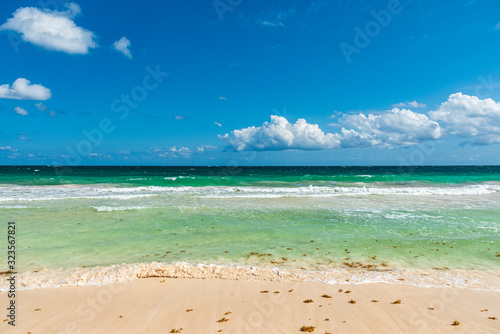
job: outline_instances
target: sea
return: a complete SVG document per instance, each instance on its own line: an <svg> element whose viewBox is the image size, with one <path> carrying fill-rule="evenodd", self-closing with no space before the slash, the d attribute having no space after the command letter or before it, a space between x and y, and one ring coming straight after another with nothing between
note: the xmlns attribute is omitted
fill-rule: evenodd
<svg viewBox="0 0 500 334"><path fill-rule="evenodd" d="M86 285L102 285L129 281L143 277L173 277L287 281L318 281L331 284L354 283L364 284L380 282L434 287L456 287L500 291L500 166L482 166L262 167L169 167L113 166L102 167L0 166L0 270L3 275L11 275L7 266L8 223L15 224L16 272L18 289L31 289ZM8 291L7 280L1 280L0 290Z"/></svg>

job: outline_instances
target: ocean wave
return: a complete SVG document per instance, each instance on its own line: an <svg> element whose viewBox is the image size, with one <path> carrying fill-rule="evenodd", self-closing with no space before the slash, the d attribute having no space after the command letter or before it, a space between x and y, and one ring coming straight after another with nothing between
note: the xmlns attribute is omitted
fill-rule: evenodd
<svg viewBox="0 0 500 334"><path fill-rule="evenodd" d="M212 279L263 281L316 281L331 284L346 284L387 283L431 287L454 287L496 291L500 291L500 283L497 279L500 271L458 270L389 269L373 270L320 266L315 269L243 266L231 266L211 264L192 264L181 262L169 264L157 262L115 265L103 267L81 268L60 271L48 270L20 273L15 276L18 290L61 287L103 285L131 281L135 279L153 277ZM0 280L0 291L7 291L9 287L7 280Z"/></svg>
<svg viewBox="0 0 500 334"><path fill-rule="evenodd" d="M139 206L121 206L117 207L103 206L92 206L91 208L95 209L98 212L103 212L120 211L139 210L147 209L151 209L153 207Z"/></svg>
<svg viewBox="0 0 500 334"><path fill-rule="evenodd" d="M192 187L188 186L168 187L154 186L120 187L105 185L99 185L31 186L22 186L0 187L0 202L10 202L43 201L77 199L119 199L123 200L161 195L182 195L207 198L244 198L313 197L358 196L381 195L424 196L441 196L484 195L500 193L500 182L465 185L443 185L439 186L409 185L371 185L361 184L345 186L303 186L295 187L217 186Z"/></svg>

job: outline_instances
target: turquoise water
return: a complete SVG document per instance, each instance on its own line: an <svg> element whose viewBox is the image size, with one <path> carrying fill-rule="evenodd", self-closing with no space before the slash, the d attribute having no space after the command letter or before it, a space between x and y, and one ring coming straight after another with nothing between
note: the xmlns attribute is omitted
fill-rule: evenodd
<svg viewBox="0 0 500 334"><path fill-rule="evenodd" d="M4 221L16 221L19 272L65 269L158 261L165 263L186 262L192 264L244 265L291 268L341 268L376 266L383 268L500 270L500 167L334 167L263 167L259 168L187 167L74 167L70 171L48 167L5 167L0 167L0 215ZM1 272L6 261L6 251L0 254Z"/></svg>

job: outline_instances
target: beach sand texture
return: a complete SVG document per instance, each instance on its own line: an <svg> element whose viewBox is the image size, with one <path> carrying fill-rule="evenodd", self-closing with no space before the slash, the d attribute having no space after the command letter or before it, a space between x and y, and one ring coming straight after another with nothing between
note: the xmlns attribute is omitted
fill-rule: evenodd
<svg viewBox="0 0 500 334"><path fill-rule="evenodd" d="M500 333L500 322L495 318L500 318L500 292L453 288L428 288L394 284L324 284L316 282L277 282L210 279L183 279L145 278L126 283L95 287L77 287L25 290L18 294L18 324L15 328L2 321L0 332L5 333L183 333L297 333L310 330L317 333ZM1 300L6 300L6 293L0 293ZM461 324L453 325L456 320Z"/></svg>

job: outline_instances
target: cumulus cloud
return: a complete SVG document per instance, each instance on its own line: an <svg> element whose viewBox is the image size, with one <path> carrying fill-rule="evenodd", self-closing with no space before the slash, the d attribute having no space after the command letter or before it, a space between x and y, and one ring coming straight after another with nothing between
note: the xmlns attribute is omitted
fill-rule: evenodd
<svg viewBox="0 0 500 334"><path fill-rule="evenodd" d="M376 146L391 148L414 145L423 142L441 138L443 132L439 124L435 121L429 119L427 115L413 112L412 110L394 108L394 109L376 114L370 114L366 115L362 113L355 115L348 115L343 117L340 122L343 126L342 131L342 147ZM353 129L347 131L345 127Z"/></svg>
<svg viewBox="0 0 500 334"><path fill-rule="evenodd" d="M24 116L28 115L28 112L24 109L20 107L15 107L14 109L17 114Z"/></svg>
<svg viewBox="0 0 500 334"><path fill-rule="evenodd" d="M253 126L241 129L237 129L224 135L219 135L219 139L227 143L228 148L237 151L253 151L297 149L304 150L317 150L338 148L365 147L394 148L405 147L448 137L467 138L471 139L466 143L484 145L500 143L500 103L489 98L483 99L473 96L457 93L452 95L435 110L425 114L406 109L395 108L382 112L341 116L337 113L331 117L339 120L329 125L340 128L339 133L324 133L317 124L308 124L305 119L300 119L294 124L290 123L286 118L275 115L271 116L271 122L267 122L257 127ZM404 104L421 105L415 101Z"/></svg>
<svg viewBox="0 0 500 334"><path fill-rule="evenodd" d="M334 148L340 146L340 142L337 135L329 133L325 134L316 124L309 124L303 119L298 119L295 124L290 123L286 118L275 115L271 115L271 123L266 122L259 127L250 127L239 130L234 130L229 134L219 135L219 138L227 143L229 147L237 151L252 150L258 151L269 150L281 150L290 149L313 150Z"/></svg>
<svg viewBox="0 0 500 334"><path fill-rule="evenodd" d="M227 97L223 96L219 96L218 99L223 100L227 100Z"/></svg>
<svg viewBox="0 0 500 334"><path fill-rule="evenodd" d="M215 120L214 124L220 127L222 127L222 124L216 121Z"/></svg>
<svg viewBox="0 0 500 334"><path fill-rule="evenodd" d="M67 3L65 11L56 11L31 7L22 7L18 9L13 13L13 17L8 19L4 24L0 26L0 30L11 30L19 33L24 40L49 50L54 50L64 52L71 54L87 54L90 47L96 49L97 45L94 40L94 33L81 27L77 26L73 20L81 11L80 7L75 3Z"/></svg>
<svg viewBox="0 0 500 334"><path fill-rule="evenodd" d="M426 106L426 104L417 102L418 101L407 101L409 102L404 102L392 105L394 106L392 107L399 108L425 108Z"/></svg>
<svg viewBox="0 0 500 334"><path fill-rule="evenodd" d="M129 39L125 37L123 37L117 41L116 40L113 44L114 49L124 54L126 57L131 58L132 58L132 55L129 49L131 43Z"/></svg>
<svg viewBox="0 0 500 334"><path fill-rule="evenodd" d="M426 115L412 112L411 110L394 108L394 109L376 114L364 114L350 115L343 117L338 125L342 128L339 133L324 133L317 124L308 124L305 119L300 119L294 124L290 123L283 117L272 115L270 123L266 122L260 127L250 127L233 131L218 138L227 143L228 147L236 151L252 150L256 151L297 149L304 150L317 150L339 148L362 147L375 147L394 148L413 145L423 142L441 138L442 130L438 123L429 119Z"/></svg>
<svg viewBox="0 0 500 334"><path fill-rule="evenodd" d="M445 124L445 128L449 135L466 138L475 137L475 144L487 144L500 143L500 104L489 98L482 100L475 96L471 96L460 93L456 93L449 96L448 100L441 104L438 109L429 113L430 118Z"/></svg>
<svg viewBox="0 0 500 334"><path fill-rule="evenodd" d="M23 100L46 100L51 97L51 93L50 89L38 84L31 84L30 81L24 78L17 78L11 86L7 84L0 85L0 98L12 99Z"/></svg>

